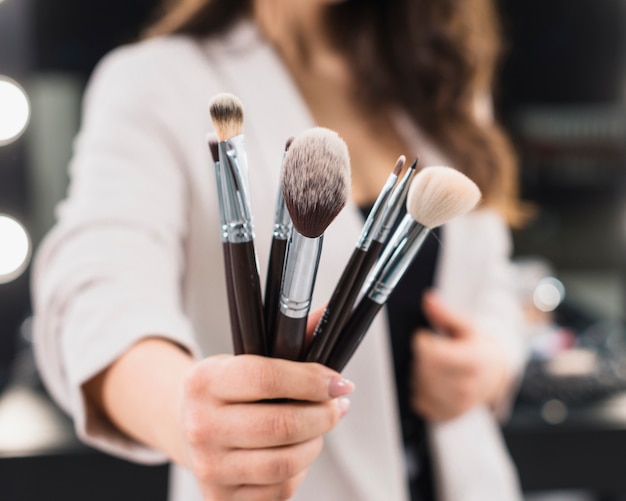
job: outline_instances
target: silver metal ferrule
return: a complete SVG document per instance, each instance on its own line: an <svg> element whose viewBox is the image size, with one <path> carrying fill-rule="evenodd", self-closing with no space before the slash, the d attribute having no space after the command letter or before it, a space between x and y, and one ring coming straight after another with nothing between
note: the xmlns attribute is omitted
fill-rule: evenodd
<svg viewBox="0 0 626 501"><path fill-rule="evenodd" d="M371 243L378 232L378 229L383 221L384 214L387 210L387 202L392 194L395 185L398 178L396 174L392 173L388 177L371 210L364 224L358 241L355 247L366 252L369 248Z"/></svg>
<svg viewBox="0 0 626 501"><path fill-rule="evenodd" d="M238 243L250 241L254 238L249 191L248 170L247 159L242 134L218 143L221 184L221 194L224 211L224 219L222 227L224 240L233 243Z"/></svg>
<svg viewBox="0 0 626 501"><path fill-rule="evenodd" d="M374 240L384 243L388 238L395 221L402 207L405 202L412 178L416 171L416 163L413 163L409 168L399 183L389 199L384 212L381 218L381 223L378 225L376 233L373 237Z"/></svg>
<svg viewBox="0 0 626 501"><path fill-rule="evenodd" d="M302 318L309 314L311 300L320 258L323 240L323 235L316 238L305 237L294 229L289 240L284 269L284 276L279 300L281 313L292 318Z"/></svg>
<svg viewBox="0 0 626 501"><path fill-rule="evenodd" d="M287 240L291 234L292 224L291 218L285 203L281 188L279 188L276 200L276 204L274 221L273 232L273 238L280 240Z"/></svg>
<svg viewBox="0 0 626 501"><path fill-rule="evenodd" d="M382 263L378 271L366 293L370 299L379 304L385 304L387 300L408 268L420 249L431 229L426 227L415 221L411 218L412 225L405 227L404 233L386 261Z"/></svg>
<svg viewBox="0 0 626 501"><path fill-rule="evenodd" d="M222 178L221 167L219 161L214 162L214 168L216 183L216 188L218 200L218 208L222 242L226 242L228 236L226 230L225 232L226 224L225 207L222 186Z"/></svg>

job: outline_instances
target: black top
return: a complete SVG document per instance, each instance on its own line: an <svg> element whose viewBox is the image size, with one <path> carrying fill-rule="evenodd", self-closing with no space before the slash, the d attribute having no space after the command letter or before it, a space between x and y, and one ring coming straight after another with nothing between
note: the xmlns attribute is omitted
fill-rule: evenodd
<svg viewBox="0 0 626 501"><path fill-rule="evenodd" d="M425 290L432 287L434 279L434 271L438 260L440 229L436 227L427 237L416 257L386 303L394 366L399 410L402 424L402 431L406 455L412 501L434 501L435 497L428 446L425 434L425 424L423 419L412 411L410 404L410 390L409 383L413 359L410 339L418 328L430 327L421 308L421 298ZM371 206L360 208L365 218L369 212ZM401 213L398 219L398 223L405 214Z"/></svg>

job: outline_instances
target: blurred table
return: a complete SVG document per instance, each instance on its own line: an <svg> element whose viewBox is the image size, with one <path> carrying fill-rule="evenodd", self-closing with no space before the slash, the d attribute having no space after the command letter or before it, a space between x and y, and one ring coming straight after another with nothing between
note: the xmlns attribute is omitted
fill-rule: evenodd
<svg viewBox="0 0 626 501"><path fill-rule="evenodd" d="M83 445L75 436L70 420L53 404L43 391L17 385L6 388L0 395L0 499L10 501L112 501L135 501L139 500L166 501L168 466L142 466L108 456Z"/></svg>
<svg viewBox="0 0 626 501"><path fill-rule="evenodd" d="M139 500L166 501L168 466L142 466L108 456L83 445L75 436L70 420L50 400L43 391L23 386L12 386L0 393L0 499L15 501L53 500L74 501L134 501ZM582 489L613 496L626 493L626 478L623 459L626 454L626 393L585 407L567 409L557 406L550 409L527 405L517 405L511 419L504 429L505 439L518 469L525 492L565 489Z"/></svg>
<svg viewBox="0 0 626 501"><path fill-rule="evenodd" d="M518 468L524 491L534 491L560 489L583 489L603 494L620 495L626 492L626 477L624 463L626 455L626 392L585 406L567 408L557 401L552 401L543 407L526 404L518 404L509 423L504 428L505 440Z"/></svg>

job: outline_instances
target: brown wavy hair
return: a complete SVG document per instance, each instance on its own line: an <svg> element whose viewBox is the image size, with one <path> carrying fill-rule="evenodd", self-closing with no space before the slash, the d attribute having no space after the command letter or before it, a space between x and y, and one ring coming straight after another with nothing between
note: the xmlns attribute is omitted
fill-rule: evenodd
<svg viewBox="0 0 626 501"><path fill-rule="evenodd" d="M522 221L523 215L518 199L517 163L509 140L498 123L480 123L475 112L476 98L491 95L496 65L501 53L501 37L497 14L492 0L349 0L327 6L326 20L330 39L336 48L346 54L359 85L358 96L362 103L373 109L401 107L449 157L457 168L473 179L481 188L484 204L497 208L513 225ZM201 37L216 35L225 31L236 21L252 14L252 0L168 0L164 5L159 18L146 32L146 37L175 33Z"/></svg>

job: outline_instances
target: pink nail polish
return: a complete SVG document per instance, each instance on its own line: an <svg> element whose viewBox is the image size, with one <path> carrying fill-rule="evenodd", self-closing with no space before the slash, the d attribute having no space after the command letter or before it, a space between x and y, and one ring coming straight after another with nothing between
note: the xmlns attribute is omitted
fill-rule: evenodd
<svg viewBox="0 0 626 501"><path fill-rule="evenodd" d="M329 387L329 397L334 398L349 394L353 392L355 388L354 383L345 379L335 378L330 380Z"/></svg>

